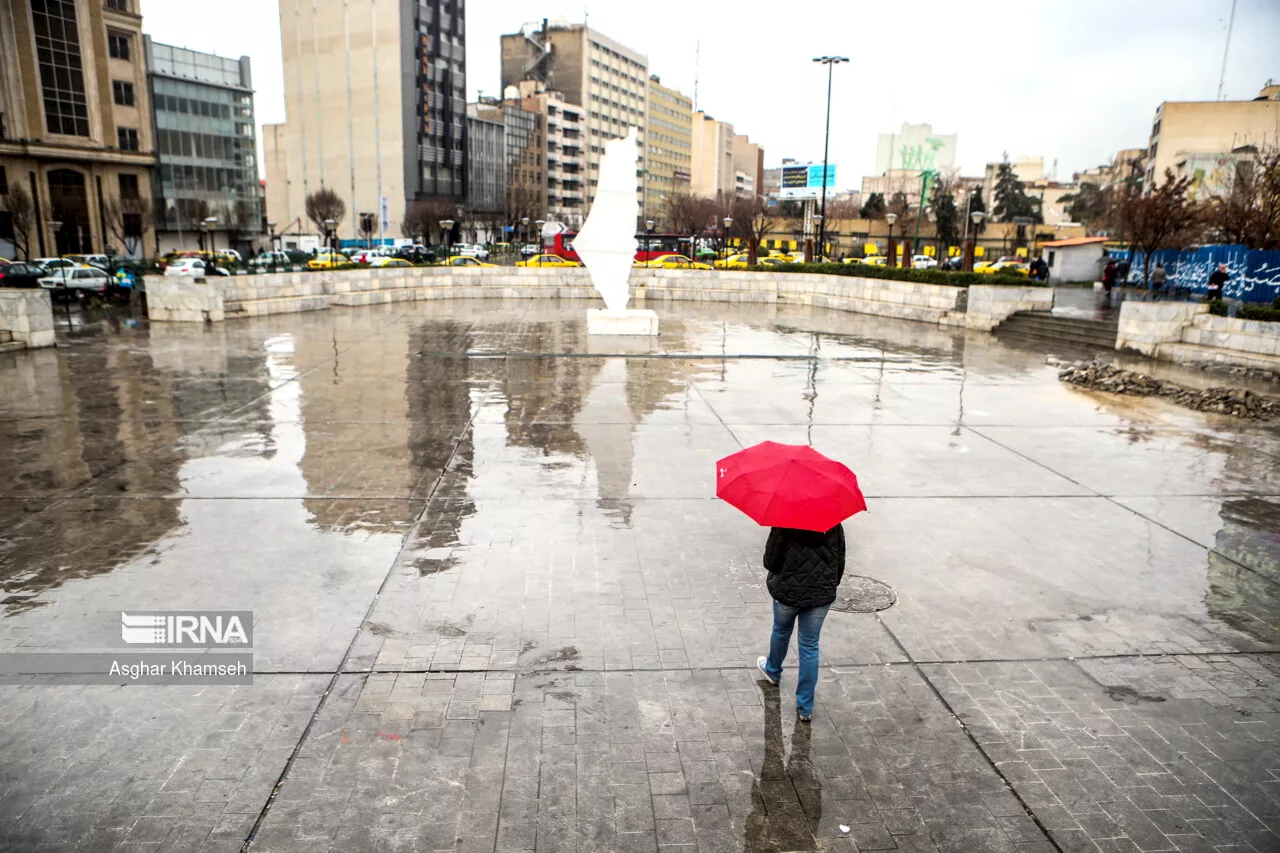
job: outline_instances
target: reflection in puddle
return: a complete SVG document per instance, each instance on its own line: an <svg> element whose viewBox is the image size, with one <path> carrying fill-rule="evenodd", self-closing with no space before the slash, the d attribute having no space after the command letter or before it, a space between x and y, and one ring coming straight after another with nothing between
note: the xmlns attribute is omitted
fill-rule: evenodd
<svg viewBox="0 0 1280 853"><path fill-rule="evenodd" d="M1267 499L1250 497L1226 499L1219 510L1223 525L1215 537L1215 545L1208 555L1209 590L1205 600L1210 614L1231 626L1267 643L1280 642L1280 505Z"/></svg>

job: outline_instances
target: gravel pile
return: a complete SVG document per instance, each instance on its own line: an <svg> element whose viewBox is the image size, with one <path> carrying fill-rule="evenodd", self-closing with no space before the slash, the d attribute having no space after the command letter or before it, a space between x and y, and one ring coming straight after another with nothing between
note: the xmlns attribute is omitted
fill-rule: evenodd
<svg viewBox="0 0 1280 853"><path fill-rule="evenodd" d="M1066 367L1059 372L1060 380L1090 389L1145 397L1158 396L1195 410L1258 420L1280 417L1280 399L1257 394L1247 390L1222 387L1196 390L1102 363L1079 362Z"/></svg>

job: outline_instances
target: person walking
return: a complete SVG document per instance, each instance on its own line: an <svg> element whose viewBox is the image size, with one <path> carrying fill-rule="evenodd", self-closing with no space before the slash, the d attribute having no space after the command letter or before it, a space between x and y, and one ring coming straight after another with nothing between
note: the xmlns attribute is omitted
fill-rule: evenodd
<svg viewBox="0 0 1280 853"><path fill-rule="evenodd" d="M1208 292L1207 297L1209 301L1220 300L1223 296L1224 286L1230 278L1226 263L1220 263L1215 271L1210 276L1208 282Z"/></svg>
<svg viewBox="0 0 1280 853"><path fill-rule="evenodd" d="M1150 283L1153 294L1153 299L1158 297L1164 291L1167 281L1167 273L1161 262L1160 264L1158 261L1150 277Z"/></svg>
<svg viewBox="0 0 1280 853"><path fill-rule="evenodd" d="M763 561L768 574L767 587L773 599L773 624L769 654L758 658L757 667L767 681L776 687L779 683L793 630L799 624L798 651L798 678L796 690L797 716L806 723L812 719L818 671L820 634L824 620L835 597L845 569L846 547L843 525L837 524L824 532L778 527L773 527L767 541Z"/></svg>
<svg viewBox="0 0 1280 853"><path fill-rule="evenodd" d="M1109 299L1111 292L1115 285L1117 277L1117 267L1116 263L1113 259L1108 261L1104 269L1102 276L1102 283L1104 291Z"/></svg>

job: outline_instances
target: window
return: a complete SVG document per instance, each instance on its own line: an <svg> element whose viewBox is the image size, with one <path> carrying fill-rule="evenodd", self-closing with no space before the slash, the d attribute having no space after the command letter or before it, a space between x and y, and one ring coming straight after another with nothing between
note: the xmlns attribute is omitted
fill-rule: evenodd
<svg viewBox="0 0 1280 853"><path fill-rule="evenodd" d="M4 166L0 164L0 195L4 195L8 193L9 189L8 187L6 171Z"/></svg>
<svg viewBox="0 0 1280 853"><path fill-rule="evenodd" d="M135 106L135 101L134 86L132 82L113 80L112 83L114 102L115 104L125 106Z"/></svg>
<svg viewBox="0 0 1280 853"><path fill-rule="evenodd" d="M32 0L31 8L47 128L49 133L89 137L89 126L75 2L71 0Z"/></svg>
<svg viewBox="0 0 1280 853"><path fill-rule="evenodd" d="M127 0L105 0L105 7L110 10L125 12L130 12Z"/></svg>
<svg viewBox="0 0 1280 853"><path fill-rule="evenodd" d="M127 60L131 59L131 37L127 34L108 31L108 44L110 57L118 59Z"/></svg>
<svg viewBox="0 0 1280 853"><path fill-rule="evenodd" d="M139 151L139 143L138 132L136 128L118 127L117 131L118 135L118 146L121 150L132 151Z"/></svg>
<svg viewBox="0 0 1280 853"><path fill-rule="evenodd" d="M119 193L121 198L132 200L139 198L139 191L138 176L135 174L125 174L123 173L118 175L119 183Z"/></svg>

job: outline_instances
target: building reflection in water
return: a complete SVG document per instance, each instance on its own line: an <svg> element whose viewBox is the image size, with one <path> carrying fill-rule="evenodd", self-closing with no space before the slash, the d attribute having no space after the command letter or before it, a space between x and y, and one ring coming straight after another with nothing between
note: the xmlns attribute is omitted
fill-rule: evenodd
<svg viewBox="0 0 1280 853"><path fill-rule="evenodd" d="M1216 534L1214 547L1208 554L1208 590L1205 601L1211 616L1268 644L1280 643L1280 504L1264 497L1225 498L1219 511L1223 526Z"/></svg>

